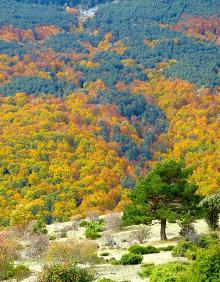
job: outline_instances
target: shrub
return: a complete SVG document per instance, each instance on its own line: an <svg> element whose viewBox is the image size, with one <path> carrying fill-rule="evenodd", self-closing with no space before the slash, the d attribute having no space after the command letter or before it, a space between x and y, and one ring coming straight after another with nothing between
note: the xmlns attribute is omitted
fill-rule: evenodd
<svg viewBox="0 0 220 282"><path fill-rule="evenodd" d="M137 230L132 231L130 235L130 240L133 241L137 241L142 244L145 243L148 238L149 238L150 234L150 227L145 225L139 225L137 228Z"/></svg>
<svg viewBox="0 0 220 282"><path fill-rule="evenodd" d="M172 256L177 257L185 257L187 251L190 250L196 249L196 247L192 242L186 241L182 241L180 242L173 248L172 252Z"/></svg>
<svg viewBox="0 0 220 282"><path fill-rule="evenodd" d="M198 235L197 235L194 227L191 222L183 222L179 224L181 229L179 233L182 236L187 240L189 240L193 242L196 242L198 237Z"/></svg>
<svg viewBox="0 0 220 282"><path fill-rule="evenodd" d="M113 237L110 233L105 233L104 237L105 243L105 245L111 248L114 248L116 246L116 242Z"/></svg>
<svg viewBox="0 0 220 282"><path fill-rule="evenodd" d="M14 269L13 264L9 262L5 262L5 263L0 265L1 270L0 275L0 281L7 280L13 277L14 273L14 271L13 273Z"/></svg>
<svg viewBox="0 0 220 282"><path fill-rule="evenodd" d="M38 234L47 234L46 224L44 223L43 219L38 219L34 225L33 226L33 231Z"/></svg>
<svg viewBox="0 0 220 282"><path fill-rule="evenodd" d="M31 274L31 272L29 268L24 265L18 265L14 268L13 273L13 279L14 277L17 281L21 281L26 278L30 276Z"/></svg>
<svg viewBox="0 0 220 282"><path fill-rule="evenodd" d="M150 273L150 282L162 282L167 281L173 282L178 280L176 279L178 274L185 271L186 270L188 266L187 264L175 263L167 263L169 264L165 264L156 266L153 268L152 269ZM187 280L185 281L189 281L191 282L191 280Z"/></svg>
<svg viewBox="0 0 220 282"><path fill-rule="evenodd" d="M197 252L197 250L192 250L188 249L185 253L185 257L190 260L196 260Z"/></svg>
<svg viewBox="0 0 220 282"><path fill-rule="evenodd" d="M192 271L195 277L195 281L208 282L220 281L220 268L219 270L220 262L220 246L218 245L214 245L216 246L213 246L208 249L198 251L198 253L195 261L192 266Z"/></svg>
<svg viewBox="0 0 220 282"><path fill-rule="evenodd" d="M89 224L88 224L85 232L86 238L88 238L94 240L102 236L98 233L102 232L102 224L101 222L97 222L91 221L93 222L89 222Z"/></svg>
<svg viewBox="0 0 220 282"><path fill-rule="evenodd" d="M67 232L63 230L61 233L60 238L66 238L67 236Z"/></svg>
<svg viewBox="0 0 220 282"><path fill-rule="evenodd" d="M122 225L121 218L119 214L117 213L112 213L106 217L105 222L105 226L107 230L118 231L121 229Z"/></svg>
<svg viewBox="0 0 220 282"><path fill-rule="evenodd" d="M31 272L27 267L23 265L19 265L15 267L14 267L12 263L5 263L4 266L4 272L3 270L0 274L0 281L5 280L12 279L10 278L16 279L17 282L22 280L30 276Z"/></svg>
<svg viewBox="0 0 220 282"><path fill-rule="evenodd" d="M216 233L213 233L209 235L204 235L199 238L199 247L203 248L207 248L218 243L218 237Z"/></svg>
<svg viewBox="0 0 220 282"><path fill-rule="evenodd" d="M91 264L97 260L97 245L91 241L87 240L80 242L81 241L71 239L64 242L53 242L50 246L48 250L46 258L49 263L91 263Z"/></svg>
<svg viewBox="0 0 220 282"><path fill-rule="evenodd" d="M163 247L157 248L161 251L172 251L174 247L173 245L168 245L170 246Z"/></svg>
<svg viewBox="0 0 220 282"><path fill-rule="evenodd" d="M43 269L39 276L39 282L87 282L91 282L94 278L94 274L89 270L80 268L74 265L68 264L57 264L50 266L46 265Z"/></svg>
<svg viewBox="0 0 220 282"><path fill-rule="evenodd" d="M84 220L80 222L79 226L82 227L87 227L89 224L89 222Z"/></svg>
<svg viewBox="0 0 220 282"><path fill-rule="evenodd" d="M30 244L27 250L27 257L35 257L40 256L46 252L48 248L49 244L49 241L47 236L42 234L38 235L34 235L30 237Z"/></svg>
<svg viewBox="0 0 220 282"><path fill-rule="evenodd" d="M141 254L143 255L153 253L158 253L161 251L157 248L152 246L146 246L146 247L138 245L134 245L130 247L129 248L128 250L132 253L137 254Z"/></svg>
<svg viewBox="0 0 220 282"><path fill-rule="evenodd" d="M19 257L18 253L19 247L18 243L16 241L9 239L8 240L5 236L7 235L2 234L0 237L0 281L2 278L2 280L11 278L13 275L13 261Z"/></svg>
<svg viewBox="0 0 220 282"><path fill-rule="evenodd" d="M49 240L52 241L56 240L56 236L57 235L53 234L49 236Z"/></svg>
<svg viewBox="0 0 220 282"><path fill-rule="evenodd" d="M109 253L108 252L104 252L99 255L104 257L105 256L109 256Z"/></svg>
<svg viewBox="0 0 220 282"><path fill-rule="evenodd" d="M133 265L140 264L142 262L143 258L143 256L139 254L129 253L127 254L125 254L121 257L120 262L123 265Z"/></svg>
<svg viewBox="0 0 220 282"><path fill-rule="evenodd" d="M120 265L121 264L120 260L116 260L115 258L110 258L112 259L107 260L110 264L115 265Z"/></svg>
<svg viewBox="0 0 220 282"><path fill-rule="evenodd" d="M152 271L155 266L154 264L145 264L142 269L139 273L139 276L142 278L148 278L150 275Z"/></svg>
<svg viewBox="0 0 220 282"><path fill-rule="evenodd" d="M93 240L97 240L96 239L101 237L101 234L100 236L99 232L92 228L87 228L85 232L86 238Z"/></svg>

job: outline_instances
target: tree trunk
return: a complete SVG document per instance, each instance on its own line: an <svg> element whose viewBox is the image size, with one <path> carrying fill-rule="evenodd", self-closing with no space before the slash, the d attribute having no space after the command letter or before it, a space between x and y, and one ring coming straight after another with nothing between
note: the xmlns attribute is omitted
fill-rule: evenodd
<svg viewBox="0 0 220 282"><path fill-rule="evenodd" d="M161 223L160 238L162 240L167 240L166 231L166 219L161 219Z"/></svg>

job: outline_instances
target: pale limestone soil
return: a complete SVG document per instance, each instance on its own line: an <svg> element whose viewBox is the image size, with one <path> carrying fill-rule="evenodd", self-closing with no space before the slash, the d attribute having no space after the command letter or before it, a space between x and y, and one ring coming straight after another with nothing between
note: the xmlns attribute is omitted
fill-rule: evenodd
<svg viewBox="0 0 220 282"><path fill-rule="evenodd" d="M104 278L108 278L118 282L126 281L133 282L139 282L148 281L142 279L138 276L138 272L141 270L141 266L139 265L130 266L116 265L111 265L105 264L107 265L100 265L95 268L97 272L98 274L99 272L99 279Z"/></svg>
<svg viewBox="0 0 220 282"><path fill-rule="evenodd" d="M141 265L133 266L128 266L105 264L94 266L101 279L103 277L112 279L117 282L128 281L134 282L149 281L146 279L143 280L137 275L141 268ZM98 255L104 252L110 253L106 258L107 259L114 258L119 260L123 254L127 252L127 248L132 244L129 240L131 232L137 228L136 226L125 228L119 232L110 232L117 244L117 248L112 249L105 245L105 240L104 238L105 232L102 233L102 237L96 240L95 241L99 247ZM160 225L155 222L150 228L151 233L149 240L143 245L152 245L156 247L163 247L176 244L180 238L178 234L180 229L177 224L167 224L167 235L170 240L164 241L160 241L159 238ZM77 228L73 227L73 222L67 222L65 223L58 223L47 226L48 231L48 235L57 235L62 232L62 230L68 227L72 230L67 231L67 238L56 239L55 242L63 241L76 238L80 240L86 239L84 233L85 229L81 227ZM161 252L157 254L149 254L144 256L143 263L148 263L161 264L174 261L184 261L184 258L173 258L170 252ZM39 261L26 261L24 262L33 272L33 276L22 281L25 282L33 282L37 281L37 274L41 271L43 263ZM194 225L198 234L203 234L208 232L207 224L201 220Z"/></svg>

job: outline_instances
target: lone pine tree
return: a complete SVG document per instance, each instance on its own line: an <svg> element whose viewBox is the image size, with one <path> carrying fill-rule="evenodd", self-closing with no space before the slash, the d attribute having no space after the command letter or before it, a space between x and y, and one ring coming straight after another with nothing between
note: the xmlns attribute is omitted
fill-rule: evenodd
<svg viewBox="0 0 220 282"><path fill-rule="evenodd" d="M132 191L130 195L132 202L132 204L126 207L123 214L123 221L125 225L145 223L150 223L154 220L159 220L161 225L160 234L161 240L167 240L166 229L167 221L185 220L188 218L194 218L199 215L200 209L198 205L200 198L196 193L197 189L197 185L188 181L188 177L192 174L192 169L186 168L183 162L170 159L159 163L150 171L148 175L138 180L135 187Z"/></svg>

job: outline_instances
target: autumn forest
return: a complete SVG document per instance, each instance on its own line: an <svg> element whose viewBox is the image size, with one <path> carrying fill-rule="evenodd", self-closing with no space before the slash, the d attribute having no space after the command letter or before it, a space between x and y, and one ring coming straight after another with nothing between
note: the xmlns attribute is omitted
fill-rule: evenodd
<svg viewBox="0 0 220 282"><path fill-rule="evenodd" d="M151 170L160 160L173 159L183 160L187 167L194 168L189 180L198 184L198 194L204 196L211 195L219 189L220 179L220 46L220 6L218 0L165 0L108 1L100 0L57 1L35 0L0 0L0 226L9 226L41 217L48 224L58 221L65 221L77 215L84 215L88 210L103 213L111 211L121 211L130 201L128 195L134 186L137 179Z"/></svg>

